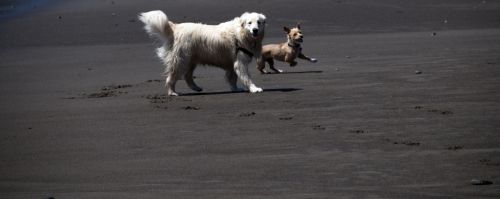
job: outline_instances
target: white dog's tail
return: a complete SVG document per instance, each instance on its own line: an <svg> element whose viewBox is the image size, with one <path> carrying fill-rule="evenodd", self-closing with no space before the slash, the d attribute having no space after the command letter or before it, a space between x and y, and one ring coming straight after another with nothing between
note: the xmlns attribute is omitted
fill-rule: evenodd
<svg viewBox="0 0 500 199"><path fill-rule="evenodd" d="M173 31L168 19L168 18L165 13L159 10L154 10L156 11L151 11L142 13L138 16L139 20L143 22L145 24L144 28L149 35L154 36L162 40L166 46L170 47L172 43L173 39Z"/></svg>

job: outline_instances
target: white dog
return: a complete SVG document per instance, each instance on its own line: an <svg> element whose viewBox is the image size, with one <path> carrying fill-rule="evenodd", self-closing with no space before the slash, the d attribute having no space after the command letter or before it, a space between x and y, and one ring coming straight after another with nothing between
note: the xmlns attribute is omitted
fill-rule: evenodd
<svg viewBox="0 0 500 199"><path fill-rule="evenodd" d="M167 94L173 96L177 96L175 89L176 80L184 78L190 88L196 91L203 90L195 84L193 80L193 72L198 64L207 65L211 65L219 67L226 71L226 77L232 91L238 91L237 82L238 77L251 93L262 92L262 88L257 87L252 81L248 71L248 65L251 61L253 57L259 57L261 51L264 34L265 24L265 16L258 13L245 13L239 17L234 18L233 20L215 25L208 25L196 23L184 23L176 24L168 20L167 16L161 11L152 11L139 14L139 18L145 25L145 29L150 35L155 36L162 40L163 46L157 49L157 54L165 65Z"/></svg>

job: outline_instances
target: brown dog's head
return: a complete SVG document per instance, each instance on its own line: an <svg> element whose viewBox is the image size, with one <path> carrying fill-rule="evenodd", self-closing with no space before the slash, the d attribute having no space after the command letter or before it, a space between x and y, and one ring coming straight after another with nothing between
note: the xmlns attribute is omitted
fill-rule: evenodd
<svg viewBox="0 0 500 199"><path fill-rule="evenodd" d="M297 24L297 26L291 29L285 26L284 29L284 30L287 34L288 40L290 44L290 42L293 43L295 45L299 44L303 42L303 35L300 28L300 24Z"/></svg>

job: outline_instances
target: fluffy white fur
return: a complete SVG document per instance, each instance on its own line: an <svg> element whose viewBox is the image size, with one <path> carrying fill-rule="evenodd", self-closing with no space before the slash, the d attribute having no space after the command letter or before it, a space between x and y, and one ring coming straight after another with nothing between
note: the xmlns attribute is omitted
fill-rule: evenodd
<svg viewBox="0 0 500 199"><path fill-rule="evenodd" d="M164 43L161 47L157 49L157 55L163 62L165 67L167 94L174 96L179 95L175 90L176 80L184 78L188 86L195 91L201 91L202 89L196 85L193 79L193 72L197 65L210 65L222 68L226 71L226 77L232 91L238 91L237 80L239 78L243 84L248 88L251 93L262 92L263 90L254 84L248 72L248 65L252 59L251 53L256 57L260 56L265 26L265 16L258 13L245 13L237 17L230 21L224 22L217 25L208 25L196 23L184 23L176 24L168 20L167 16L160 10L141 13L138 18L145 24L144 29L152 36L159 38Z"/></svg>

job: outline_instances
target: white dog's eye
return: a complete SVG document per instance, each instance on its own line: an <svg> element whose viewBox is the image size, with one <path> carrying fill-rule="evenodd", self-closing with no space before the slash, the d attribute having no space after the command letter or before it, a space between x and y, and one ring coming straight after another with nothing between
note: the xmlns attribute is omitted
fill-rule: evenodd
<svg viewBox="0 0 500 199"><path fill-rule="evenodd" d="M257 25L261 25L261 22L260 21L256 22L259 24Z"/></svg>
<svg viewBox="0 0 500 199"><path fill-rule="evenodd" d="M251 23L253 22L248 22L249 25L253 24Z"/></svg>

